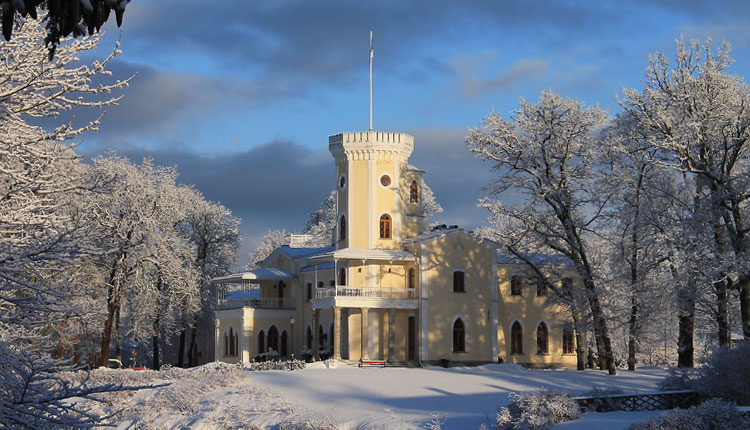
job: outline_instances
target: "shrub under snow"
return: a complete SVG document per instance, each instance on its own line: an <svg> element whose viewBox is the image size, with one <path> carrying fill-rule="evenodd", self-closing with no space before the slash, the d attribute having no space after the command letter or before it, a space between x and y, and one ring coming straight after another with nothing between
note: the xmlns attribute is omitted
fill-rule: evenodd
<svg viewBox="0 0 750 430"><path fill-rule="evenodd" d="M746 362L750 356L750 340L737 343L733 348L720 348L713 352L707 364L702 369L698 389L704 394L734 402L739 405L750 405L750 367Z"/></svg>
<svg viewBox="0 0 750 430"><path fill-rule="evenodd" d="M572 399L568 393L548 390L544 390L521 394L511 393L511 401L508 406L501 409L496 418L495 425L496 430L539 430L548 429L558 423L577 419L579 415L579 408L577 403Z"/></svg>
<svg viewBox="0 0 750 430"><path fill-rule="evenodd" d="M745 430L750 428L750 417L745 416L732 404L722 400L714 399L705 402L698 406L685 410L680 410L665 412L658 416L639 423L633 423L628 430Z"/></svg>

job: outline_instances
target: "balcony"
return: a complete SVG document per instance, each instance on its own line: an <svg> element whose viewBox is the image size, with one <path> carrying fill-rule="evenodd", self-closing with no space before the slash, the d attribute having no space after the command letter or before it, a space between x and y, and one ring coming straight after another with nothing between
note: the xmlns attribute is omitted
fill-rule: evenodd
<svg viewBox="0 0 750 430"><path fill-rule="evenodd" d="M414 309L418 308L417 293L416 289L385 287L380 288L372 287L336 286L332 287L316 288L315 297L312 304L314 308L327 308L335 306L346 307L362 307L383 308Z"/></svg>
<svg viewBox="0 0 750 430"><path fill-rule="evenodd" d="M245 307L260 309L294 309L294 304L292 299L288 298L252 298L238 299L231 299L219 300L218 303L217 309L221 310Z"/></svg>

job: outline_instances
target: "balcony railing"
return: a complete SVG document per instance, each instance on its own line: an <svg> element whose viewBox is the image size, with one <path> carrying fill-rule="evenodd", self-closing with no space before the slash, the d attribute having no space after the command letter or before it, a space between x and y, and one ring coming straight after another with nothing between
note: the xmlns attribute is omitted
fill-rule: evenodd
<svg viewBox="0 0 750 430"><path fill-rule="evenodd" d="M362 287L362 288L346 286L337 286L335 287L316 288L316 298L343 297L385 298L406 299L417 299L416 290L407 288L396 288L386 287L380 288Z"/></svg>
<svg viewBox="0 0 750 430"><path fill-rule="evenodd" d="M293 300L288 298L255 298L251 299L233 299L219 300L218 305L218 309L228 309L242 307L278 309L293 309L294 305Z"/></svg>

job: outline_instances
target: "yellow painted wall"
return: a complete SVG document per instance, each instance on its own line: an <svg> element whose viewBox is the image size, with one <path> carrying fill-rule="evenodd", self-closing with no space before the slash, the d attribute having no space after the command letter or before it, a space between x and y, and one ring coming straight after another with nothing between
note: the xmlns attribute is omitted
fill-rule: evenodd
<svg viewBox="0 0 750 430"><path fill-rule="evenodd" d="M568 309L565 305L555 302L553 292L549 290L546 297L537 297L533 274L522 265L516 264L498 265L498 286L500 294L498 300L498 313L499 317L498 332L499 354L506 362L516 363L538 367L558 366L565 367L576 367L576 354L562 354L562 334L565 323L571 320ZM511 326L517 319L523 327L523 354L511 354ZM548 354L541 355L537 353L536 331L538 324L543 321L548 326ZM511 295L511 278L515 275L521 276L522 282L522 295L518 296Z"/></svg>
<svg viewBox="0 0 750 430"><path fill-rule="evenodd" d="M443 238L428 242L424 245L429 254L430 267L427 272L429 293L429 361L444 358L457 361L492 361L491 323L487 315L491 301L492 260L495 251L488 246L477 243L464 234L453 234ZM463 318L465 325L465 352L452 352L452 332L454 320L459 316ZM453 272L459 269L465 271L465 293L453 292Z"/></svg>

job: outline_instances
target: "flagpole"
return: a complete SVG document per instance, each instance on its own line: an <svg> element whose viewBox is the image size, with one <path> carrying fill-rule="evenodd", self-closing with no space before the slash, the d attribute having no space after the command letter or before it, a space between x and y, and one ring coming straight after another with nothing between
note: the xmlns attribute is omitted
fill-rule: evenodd
<svg viewBox="0 0 750 430"><path fill-rule="evenodd" d="M369 131L373 131L372 106L372 86L373 88L372 79L372 74L373 52L373 33L374 32L370 31L370 43L369 66L369 70L370 76L369 74L370 79L369 98L370 105L369 106Z"/></svg>

